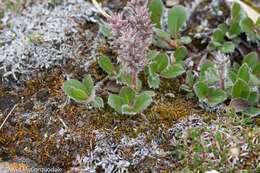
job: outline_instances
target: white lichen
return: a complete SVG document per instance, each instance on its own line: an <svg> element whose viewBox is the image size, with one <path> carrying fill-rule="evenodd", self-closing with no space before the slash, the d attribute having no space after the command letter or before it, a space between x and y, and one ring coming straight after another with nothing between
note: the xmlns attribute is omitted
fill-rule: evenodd
<svg viewBox="0 0 260 173"><path fill-rule="evenodd" d="M56 66L62 66L68 59L75 58L76 51L71 42L77 30L73 21L74 18L84 20L88 22L96 22L95 16L97 12L95 8L90 3L83 0L66 0L60 4L52 8L49 7L47 2L36 3L28 7L20 13L15 14L11 12L7 12L2 20L3 25L7 27L0 31L0 68L5 70L0 76L5 77L11 75L16 79L16 74L23 74L30 75L41 69L47 69ZM40 43L35 43L31 40L38 40L36 39L29 39L36 35L39 36Z"/></svg>

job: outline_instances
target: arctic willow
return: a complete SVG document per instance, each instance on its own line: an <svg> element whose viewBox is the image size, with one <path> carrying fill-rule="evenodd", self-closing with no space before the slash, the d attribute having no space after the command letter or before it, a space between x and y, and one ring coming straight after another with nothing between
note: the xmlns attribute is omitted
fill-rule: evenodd
<svg viewBox="0 0 260 173"><path fill-rule="evenodd" d="M120 93L109 93L108 100L108 105L121 114L128 114L132 115L143 112L152 102L152 97L155 96L155 92L150 90L142 90L142 82L139 78L140 73L147 75L148 83L149 88L158 88L160 85L160 78L174 78L184 73L185 71L183 59L187 56L187 50L183 45L191 41L188 37L180 37L179 32L186 22L187 18L187 11L185 7L179 5L172 8L169 12L168 17L169 33L160 28L161 12L164 10L162 2L159 0L151 1L150 3L137 0L131 0L121 12L112 14L108 21L108 25L101 25L100 30L103 35L109 38L111 47L117 54L117 62L112 63L111 58L106 55L100 57L98 62L100 66L108 75L110 80L116 81L121 87ZM81 82L74 79L66 81L64 85L64 90L68 96L78 102L91 105L100 108L104 106L102 98L96 95L94 83L89 75ZM168 47L174 50L172 56L174 56L174 62L166 53L148 49L153 45L161 47L160 43L165 45L169 43L174 43L175 47ZM158 12L159 16L156 17L158 3L160 8Z"/></svg>

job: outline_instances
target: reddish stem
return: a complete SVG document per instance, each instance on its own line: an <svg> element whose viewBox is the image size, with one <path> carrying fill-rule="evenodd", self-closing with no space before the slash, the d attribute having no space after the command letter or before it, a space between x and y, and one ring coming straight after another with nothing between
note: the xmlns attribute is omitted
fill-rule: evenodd
<svg viewBox="0 0 260 173"><path fill-rule="evenodd" d="M137 90L137 73L136 72L132 72L132 78L131 85L133 90Z"/></svg>

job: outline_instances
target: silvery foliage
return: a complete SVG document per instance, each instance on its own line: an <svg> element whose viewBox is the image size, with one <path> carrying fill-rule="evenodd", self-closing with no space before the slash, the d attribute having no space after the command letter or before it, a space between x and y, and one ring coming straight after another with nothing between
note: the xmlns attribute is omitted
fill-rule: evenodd
<svg viewBox="0 0 260 173"><path fill-rule="evenodd" d="M166 152L159 148L159 144L154 140L150 143L146 143L146 134L141 134L136 138L129 138L128 136L124 136L118 144L113 139L113 138L99 131L96 131L96 140L94 149L90 153L86 155L81 157L77 156L77 164L79 164L83 167L82 172L88 172L95 173L97 168L100 167L104 169L105 173L123 173L123 172L127 173L130 166L136 166L140 163L146 158L156 158L160 162L161 158L171 153ZM129 149L130 147L133 151L131 156L126 158L123 153L124 149ZM171 165L171 163L166 162L167 166Z"/></svg>
<svg viewBox="0 0 260 173"><path fill-rule="evenodd" d="M65 0L63 3L53 8L48 7L47 1L40 3L36 3L20 13L16 14L9 12L6 13L2 21L5 26L12 26L10 27L5 27L4 30L0 31L0 67L2 69L3 74L0 73L1 76L7 76L11 75L16 79L15 73L29 75L38 70L44 68L49 68L58 65L64 64L67 59L74 58L75 51L72 46L71 41L74 35L77 31L71 18L79 18L87 21L96 22L95 17L94 17L97 12L95 8L89 3L82 0ZM29 41L30 36L39 35L43 41L41 44L35 44Z"/></svg>
<svg viewBox="0 0 260 173"><path fill-rule="evenodd" d="M173 146L177 144L179 140L186 136L186 131L192 128L199 128L204 126L205 124L205 123L202 118L197 115L193 115L186 118L185 118L179 122L174 124L169 130L168 128L168 134L170 139L171 139L170 141Z"/></svg>

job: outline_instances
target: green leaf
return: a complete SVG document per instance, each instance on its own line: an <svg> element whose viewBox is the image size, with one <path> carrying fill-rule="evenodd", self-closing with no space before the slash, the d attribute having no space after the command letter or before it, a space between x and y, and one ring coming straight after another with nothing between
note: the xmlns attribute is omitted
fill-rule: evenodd
<svg viewBox="0 0 260 173"><path fill-rule="evenodd" d="M200 76L200 80L203 79L204 76L204 82L206 82L206 83L211 85L220 80L220 77L218 72L216 68L208 68L205 72L205 73Z"/></svg>
<svg viewBox="0 0 260 173"><path fill-rule="evenodd" d="M251 73L250 74L250 78L249 82L248 82L250 86L260 86L260 78L255 75Z"/></svg>
<svg viewBox="0 0 260 173"><path fill-rule="evenodd" d="M86 89L85 92L90 96L91 95L94 88L94 83L90 75L86 75L83 80L83 84Z"/></svg>
<svg viewBox="0 0 260 173"><path fill-rule="evenodd" d="M254 69L256 66L258 62L258 56L256 52L251 52L253 53L250 53L244 57L243 62L244 63L245 63L252 69Z"/></svg>
<svg viewBox="0 0 260 173"><path fill-rule="evenodd" d="M250 94L248 98L248 100L251 104L255 104L259 102L259 92L257 91L254 91L250 92Z"/></svg>
<svg viewBox="0 0 260 173"><path fill-rule="evenodd" d="M206 60L201 66L200 64L200 68L199 66L201 72L203 73L209 69L210 68L214 68L214 63L212 61L208 60Z"/></svg>
<svg viewBox="0 0 260 173"><path fill-rule="evenodd" d="M250 76L250 70L248 65L247 64L243 64L240 68L238 72L238 78L243 79L247 84L249 82Z"/></svg>
<svg viewBox="0 0 260 173"><path fill-rule="evenodd" d="M218 25L218 29L222 31L224 33L228 32L229 28L229 26L225 23L220 24Z"/></svg>
<svg viewBox="0 0 260 173"><path fill-rule="evenodd" d="M160 80L158 76L153 77L149 75L148 80L148 84L150 88L155 88L153 89L159 88L160 82Z"/></svg>
<svg viewBox="0 0 260 173"><path fill-rule="evenodd" d="M144 92L143 92L138 96L137 97L134 104L133 109L134 112L139 113L146 109L151 103L152 101L152 97L148 94Z"/></svg>
<svg viewBox="0 0 260 173"><path fill-rule="evenodd" d="M208 96L207 97L208 103L212 106L214 106L225 101L227 97L225 92L221 89L210 88L208 92Z"/></svg>
<svg viewBox="0 0 260 173"><path fill-rule="evenodd" d="M149 5L149 10L151 14L151 18L152 22L156 25L157 28L160 28L161 27L160 20L161 22L161 18L163 11L163 4L161 0L151 0L150 4Z"/></svg>
<svg viewBox="0 0 260 173"><path fill-rule="evenodd" d="M233 69L235 72L239 72L238 71L241 66L239 63L235 62L233 64Z"/></svg>
<svg viewBox="0 0 260 173"><path fill-rule="evenodd" d="M2 19L4 17L5 13L3 10L0 10L0 19Z"/></svg>
<svg viewBox="0 0 260 173"><path fill-rule="evenodd" d="M232 97L235 98L243 98L247 99L248 98L250 93L250 89L248 85L244 80L240 79L238 79L234 85L232 89Z"/></svg>
<svg viewBox="0 0 260 173"><path fill-rule="evenodd" d="M176 64L172 65L168 67L164 70L162 71L160 75L165 78L175 78L183 74L184 72L185 74L185 70L184 67L180 64Z"/></svg>
<svg viewBox="0 0 260 173"><path fill-rule="evenodd" d="M240 26L242 30L243 31L247 33L253 32L252 31L252 30L254 26L254 22L248 17L245 18L240 21Z"/></svg>
<svg viewBox="0 0 260 173"><path fill-rule="evenodd" d="M260 80L260 63L257 63L257 64L253 70L253 74L259 78Z"/></svg>
<svg viewBox="0 0 260 173"><path fill-rule="evenodd" d="M188 52L186 48L184 47L180 47L176 49L174 55L174 56L176 60L176 62L180 62L181 61L187 56Z"/></svg>
<svg viewBox="0 0 260 173"><path fill-rule="evenodd" d="M181 37L180 41L182 42L180 43L186 44L190 44L192 41L191 37L187 36L182 36L184 37Z"/></svg>
<svg viewBox="0 0 260 173"><path fill-rule="evenodd" d="M105 36L106 37L110 37L112 34L111 28L110 28L107 26L103 24L99 23L99 32Z"/></svg>
<svg viewBox="0 0 260 173"><path fill-rule="evenodd" d="M84 85L79 81L75 79L69 79L71 80L67 80L64 84L64 87L66 85L67 86L71 86L75 88L77 88L81 90L86 91L86 89Z"/></svg>
<svg viewBox="0 0 260 173"><path fill-rule="evenodd" d="M244 13L240 5L241 4L239 4L235 2L234 4L233 2L231 13L232 18L232 22L237 22L241 20L244 16Z"/></svg>
<svg viewBox="0 0 260 173"><path fill-rule="evenodd" d="M155 57L155 58L152 62L151 67L152 65L152 71L153 69L156 74L158 71L158 73L162 71L167 67L169 62L168 63L169 58L168 58L167 54L163 53L159 53L161 54L157 55L157 57Z"/></svg>
<svg viewBox="0 0 260 173"><path fill-rule="evenodd" d="M135 97L135 92L129 87L123 87L120 91L119 96L120 96L126 100L127 104L128 104L132 103Z"/></svg>
<svg viewBox="0 0 260 173"><path fill-rule="evenodd" d="M123 83L130 87L132 86L132 75L130 75L130 74L123 71L121 71L119 77L117 78L119 82ZM139 79L137 79L137 91L139 91L142 87L142 81Z"/></svg>
<svg viewBox="0 0 260 173"><path fill-rule="evenodd" d="M259 17L256 23L256 26L259 30L260 28L260 17Z"/></svg>
<svg viewBox="0 0 260 173"><path fill-rule="evenodd" d="M117 112L121 113L122 106L126 104L127 104L126 100L123 98L117 95L113 94L109 94L108 101L108 105L117 111Z"/></svg>
<svg viewBox="0 0 260 173"><path fill-rule="evenodd" d="M239 23L235 23L231 24L231 25L228 32L226 34L229 39L233 39L241 34L241 29Z"/></svg>
<svg viewBox="0 0 260 173"><path fill-rule="evenodd" d="M194 76L192 70L189 70L186 74L186 83L190 86L192 86L194 83L194 79L195 81Z"/></svg>
<svg viewBox="0 0 260 173"><path fill-rule="evenodd" d="M187 10L186 8L180 5L177 5L171 8L168 14L168 23L169 29L172 35L175 39L177 38L177 34L180 30L182 26L183 27L186 22L188 17Z"/></svg>
<svg viewBox="0 0 260 173"><path fill-rule="evenodd" d="M161 52L154 50L150 50L148 53L147 58L150 60L152 60L157 57L157 55Z"/></svg>
<svg viewBox="0 0 260 173"><path fill-rule="evenodd" d="M215 139L218 143L218 145L224 145L224 141L222 139L222 133L218 131L217 131L215 135Z"/></svg>
<svg viewBox="0 0 260 173"><path fill-rule="evenodd" d="M225 34L222 30L218 29L216 30L215 30L212 37L213 41L218 42L223 42L225 37Z"/></svg>
<svg viewBox="0 0 260 173"><path fill-rule="evenodd" d="M64 91L68 96L76 101L81 102L83 102L87 100L89 96L86 92L86 89L83 84L79 81L74 79L69 79L71 80L66 81L63 86L63 89Z"/></svg>
<svg viewBox="0 0 260 173"><path fill-rule="evenodd" d="M214 49L219 49L222 45L222 43L218 42L212 40L209 44L209 48Z"/></svg>
<svg viewBox="0 0 260 173"><path fill-rule="evenodd" d="M183 83L180 87L180 90L182 90L189 93L190 92L192 92L192 90L188 85L184 84Z"/></svg>
<svg viewBox="0 0 260 173"><path fill-rule="evenodd" d="M223 42L225 43L221 46L220 51L223 53L230 53L234 52L235 48L235 45L231 42Z"/></svg>
<svg viewBox="0 0 260 173"><path fill-rule="evenodd" d="M95 97L95 98L91 103L93 107L99 108L103 108L104 107L104 103L102 98L100 97Z"/></svg>
<svg viewBox="0 0 260 173"><path fill-rule="evenodd" d="M229 79L234 83L235 83L237 78L237 74L235 70L234 69L230 69L228 72L228 74L227 74Z"/></svg>
<svg viewBox="0 0 260 173"><path fill-rule="evenodd" d="M168 44L169 43L155 35L152 40L152 44L157 47L165 49L163 48L168 48L172 47Z"/></svg>
<svg viewBox="0 0 260 173"><path fill-rule="evenodd" d="M111 76L115 75L115 68L113 64L112 64L110 60L107 56L104 55L100 57L99 62L98 62L100 67Z"/></svg>
<svg viewBox="0 0 260 173"><path fill-rule="evenodd" d="M198 82L193 86L194 90L194 91L196 95L199 99L201 101L205 100L205 99L207 96L209 89L207 85L205 83L201 82Z"/></svg>
<svg viewBox="0 0 260 173"><path fill-rule="evenodd" d="M163 40L163 41L170 42L171 42L171 35L167 32L166 32L161 29L155 28L153 28L153 30L157 37Z"/></svg>
<svg viewBox="0 0 260 173"><path fill-rule="evenodd" d="M259 116L260 114L260 109L256 107L252 107L247 111L245 112L247 115L255 117L255 116Z"/></svg>
<svg viewBox="0 0 260 173"><path fill-rule="evenodd" d="M152 97L154 97L156 95L154 91L144 91L141 93L144 93L149 96Z"/></svg>
<svg viewBox="0 0 260 173"><path fill-rule="evenodd" d="M133 112L132 108L133 109L130 105L125 104L125 105L122 106L121 111L122 114L133 115L137 114L134 112Z"/></svg>
<svg viewBox="0 0 260 173"><path fill-rule="evenodd" d="M154 78L157 74L156 75L157 72L156 67L157 69L156 64L153 63L149 65L148 68L149 76L153 77Z"/></svg>
<svg viewBox="0 0 260 173"><path fill-rule="evenodd" d="M256 26L257 31L256 35L257 35L258 40L260 40L260 16L257 21L255 26Z"/></svg>

